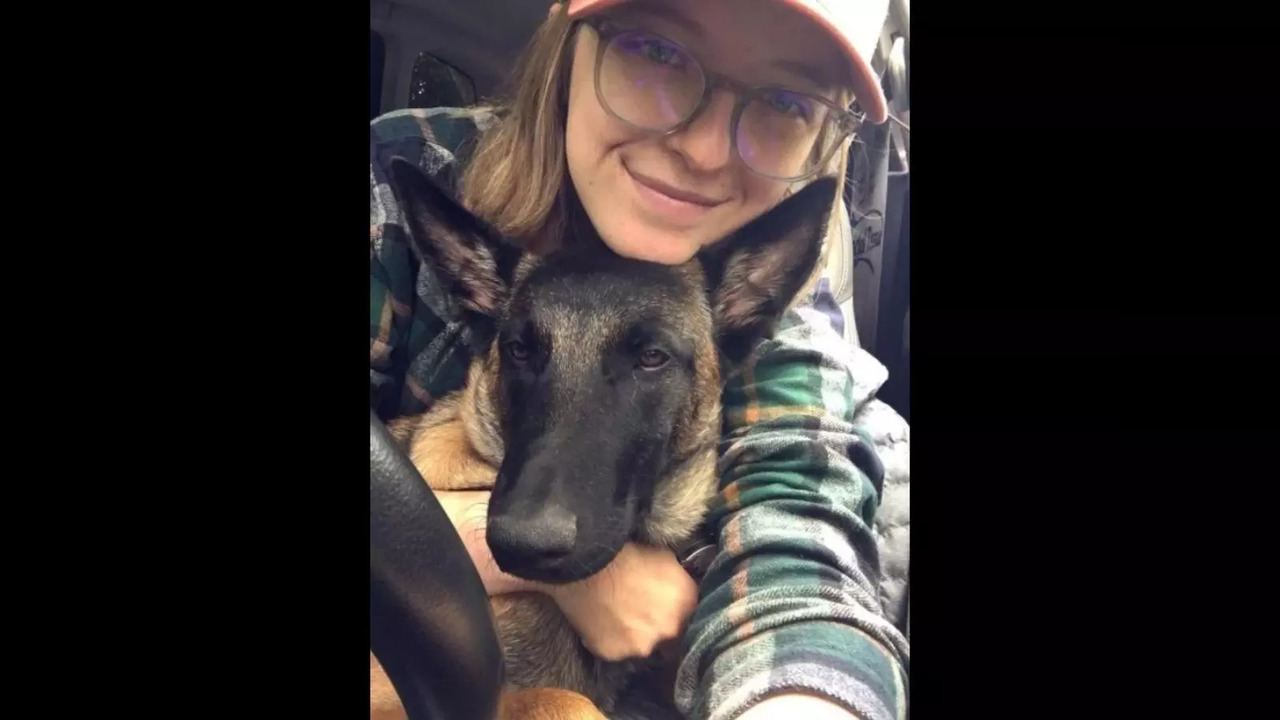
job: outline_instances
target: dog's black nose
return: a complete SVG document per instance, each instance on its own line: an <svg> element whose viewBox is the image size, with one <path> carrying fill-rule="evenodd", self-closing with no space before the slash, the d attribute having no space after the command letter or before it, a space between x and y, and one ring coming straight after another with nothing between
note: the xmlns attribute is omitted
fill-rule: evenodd
<svg viewBox="0 0 1280 720"><path fill-rule="evenodd" d="M504 571L510 571L507 566L525 563L536 563L569 554L574 548L577 532L577 517L566 509L557 505L543 505L526 510L514 508L489 518L487 540L498 564Z"/></svg>

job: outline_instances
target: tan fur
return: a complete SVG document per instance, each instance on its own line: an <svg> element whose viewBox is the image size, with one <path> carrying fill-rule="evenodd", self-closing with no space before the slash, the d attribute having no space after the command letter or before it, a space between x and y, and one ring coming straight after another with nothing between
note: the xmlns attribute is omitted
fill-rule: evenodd
<svg viewBox="0 0 1280 720"><path fill-rule="evenodd" d="M403 418L388 425L394 439L407 449L409 458L434 490L444 491L465 490L482 490L492 487L494 470L477 453L469 441L461 416L461 409L465 395L453 394L437 402L430 414L413 418Z"/></svg>
<svg viewBox="0 0 1280 720"><path fill-rule="evenodd" d="M606 720L606 716L600 713L588 699L579 694L564 690L548 688L538 688L503 695L500 703L499 716L502 720L519 718L525 720Z"/></svg>
<svg viewBox="0 0 1280 720"><path fill-rule="evenodd" d="M500 425L500 409L497 403L493 385L497 377L500 360L498 346L494 343L486 356L475 360L469 368L468 375L457 417L458 421L466 429L465 438L477 459L484 462L493 474L485 488L491 488L496 478L496 468L501 464L504 448Z"/></svg>

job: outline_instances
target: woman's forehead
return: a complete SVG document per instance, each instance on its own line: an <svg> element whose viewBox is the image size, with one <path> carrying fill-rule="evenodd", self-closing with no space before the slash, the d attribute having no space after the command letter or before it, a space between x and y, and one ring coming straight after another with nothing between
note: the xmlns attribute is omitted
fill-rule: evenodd
<svg viewBox="0 0 1280 720"><path fill-rule="evenodd" d="M710 68L750 84L780 84L828 91L842 84L844 60L838 45L824 30L803 14L775 0L638 0L620 5L610 14L620 20L637 22L682 44Z"/></svg>

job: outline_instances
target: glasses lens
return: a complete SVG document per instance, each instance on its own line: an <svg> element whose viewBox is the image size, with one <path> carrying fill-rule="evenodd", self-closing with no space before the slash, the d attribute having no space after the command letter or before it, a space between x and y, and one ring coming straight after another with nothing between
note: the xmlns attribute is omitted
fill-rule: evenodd
<svg viewBox="0 0 1280 720"><path fill-rule="evenodd" d="M808 95L782 90L770 90L753 96L745 107L739 121L736 139L740 155L747 166L760 174L780 178L793 178L806 174L826 158L829 148L838 134L837 120L829 106Z"/></svg>
<svg viewBox="0 0 1280 720"><path fill-rule="evenodd" d="M602 58L598 79L602 99L611 111L624 120L645 129L664 130L671 128L689 116L701 99L705 81L701 67L682 48L659 36L643 31L630 31L612 38Z"/></svg>

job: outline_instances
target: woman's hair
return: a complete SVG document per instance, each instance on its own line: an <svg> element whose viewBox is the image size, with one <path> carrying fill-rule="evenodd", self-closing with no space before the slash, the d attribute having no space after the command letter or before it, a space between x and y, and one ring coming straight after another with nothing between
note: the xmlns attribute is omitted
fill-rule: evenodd
<svg viewBox="0 0 1280 720"><path fill-rule="evenodd" d="M499 119L481 134L461 176L462 203L506 237L517 241L528 250L539 252L555 248L568 228L578 200L568 179L565 155L568 94L572 65L574 25L567 15L567 3L561 3L560 9L545 20L523 52L503 93L489 107ZM841 180L832 204L836 209L845 187L849 144L847 140L824 171ZM840 99L847 105L852 95L844 90ZM838 217L833 209L833 228Z"/></svg>
<svg viewBox="0 0 1280 720"><path fill-rule="evenodd" d="M571 23L567 14L567 3L562 3L559 11L547 17L520 57L503 97L492 106L499 120L481 135L461 177L463 204L505 236L520 241L527 249L536 250L552 245L566 228L569 203L565 150L568 92L573 49Z"/></svg>

